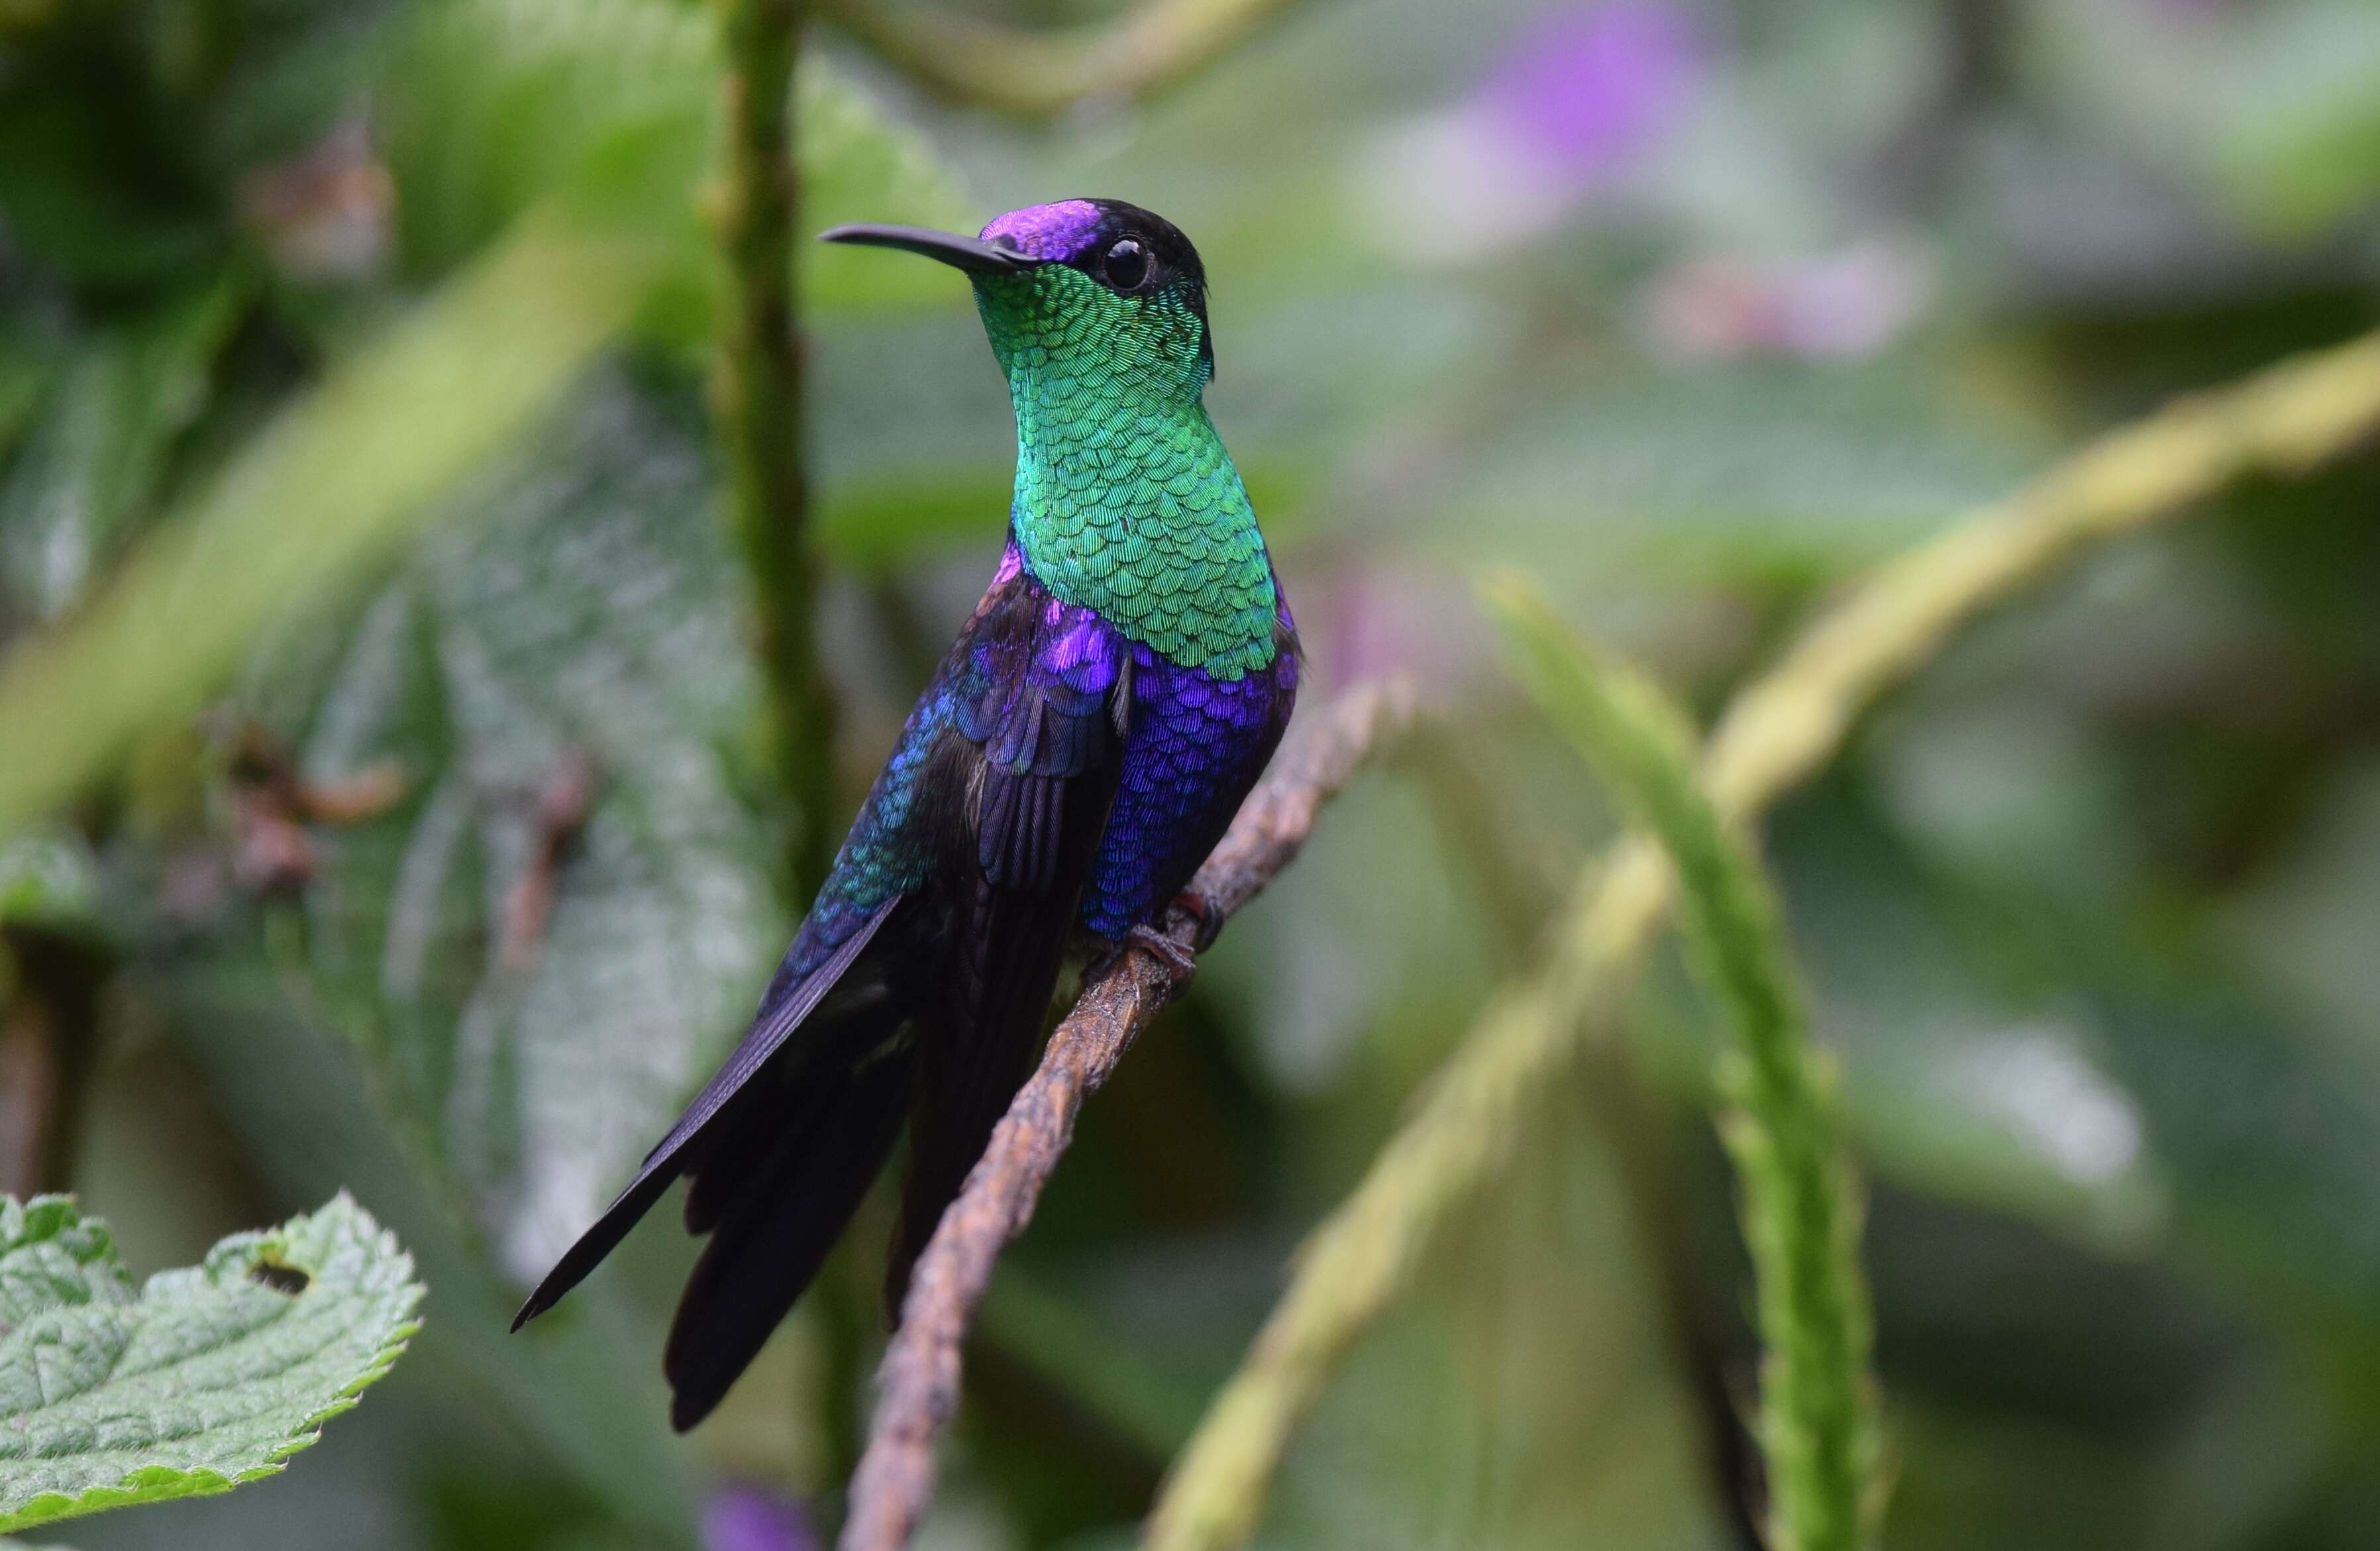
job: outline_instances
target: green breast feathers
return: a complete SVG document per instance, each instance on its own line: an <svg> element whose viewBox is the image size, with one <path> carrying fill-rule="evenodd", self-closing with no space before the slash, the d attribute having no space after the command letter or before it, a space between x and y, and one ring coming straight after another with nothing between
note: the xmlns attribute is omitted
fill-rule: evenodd
<svg viewBox="0 0 2380 1551"><path fill-rule="evenodd" d="M984 312L1010 382L1020 437L1012 524L1026 564L1047 589L1067 603L1094 609L1124 634L1180 664L1231 680L1269 666L1274 658L1276 599L1268 556L1242 481L1200 401L1205 368L1184 371L1180 351L1155 348L1125 355L1072 348L1075 329L1113 331L1114 323L1098 315L1111 308L1148 309L1134 320L1143 331L1169 329L1168 299L1084 298L1081 275L1061 268L1049 280L1063 296L1019 296L1013 309L986 302Z"/></svg>

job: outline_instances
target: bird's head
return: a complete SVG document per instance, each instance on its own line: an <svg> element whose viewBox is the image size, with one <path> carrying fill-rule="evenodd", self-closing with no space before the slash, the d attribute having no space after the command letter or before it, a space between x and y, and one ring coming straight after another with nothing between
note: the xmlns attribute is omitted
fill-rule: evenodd
<svg viewBox="0 0 2380 1551"><path fill-rule="evenodd" d="M975 238L916 227L868 225L839 226L821 235L825 240L898 248L946 263L968 273L994 350L1014 390L1040 397L1086 389L1161 402L1196 402L1213 372L1203 266L1188 238L1163 217L1118 200L1075 199L1013 211L995 219Z"/></svg>

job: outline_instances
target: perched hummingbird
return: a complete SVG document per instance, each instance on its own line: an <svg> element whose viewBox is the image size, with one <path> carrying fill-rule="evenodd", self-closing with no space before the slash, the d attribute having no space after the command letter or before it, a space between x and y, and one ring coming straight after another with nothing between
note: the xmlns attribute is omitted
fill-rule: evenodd
<svg viewBox="0 0 2380 1551"><path fill-rule="evenodd" d="M1187 960L1151 923L1183 891L1268 762L1290 715L1300 670L1295 629L1242 482L1201 401L1214 370L1202 262L1169 222L1121 201L1075 199L1003 214L975 238L895 226L843 226L824 239L904 249L965 271L1013 401L1019 443L1007 546L992 581L925 690L740 1044L607 1208L526 1301L514 1328L550 1307L591 1271L681 1175L688 1231L710 1236L682 1295L664 1354L674 1427L688 1429L712 1410L814 1276L909 1121L909 1162L886 1288L895 1311L911 1267L1031 1067L1065 955L1145 938L1186 974Z"/></svg>

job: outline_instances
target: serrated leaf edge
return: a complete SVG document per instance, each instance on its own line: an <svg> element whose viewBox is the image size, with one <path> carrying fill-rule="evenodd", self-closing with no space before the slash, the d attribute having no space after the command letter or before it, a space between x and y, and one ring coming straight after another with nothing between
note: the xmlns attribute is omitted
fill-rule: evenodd
<svg viewBox="0 0 2380 1551"><path fill-rule="evenodd" d="M53 1491L38 1495L0 1516L0 1535L105 1509L219 1495L239 1484L281 1473L287 1459L319 1440L323 1423L356 1406L361 1392L384 1376L423 1325L414 1317L398 1326L372 1355L364 1370L318 1410L307 1414L261 1466L229 1476L208 1469L186 1470L157 1464L131 1472L113 1484L91 1487L74 1496ZM200 1259L200 1267L208 1266L225 1247L250 1240L242 1274L261 1262L268 1248L286 1243L294 1231L326 1213L339 1210L370 1227L357 1238L370 1238L372 1249L387 1252L385 1264L408 1294L407 1304L418 1303L427 1290L417 1279L413 1257L398 1243L393 1231L381 1225L344 1189L322 1207L288 1220L273 1229L226 1236Z"/></svg>

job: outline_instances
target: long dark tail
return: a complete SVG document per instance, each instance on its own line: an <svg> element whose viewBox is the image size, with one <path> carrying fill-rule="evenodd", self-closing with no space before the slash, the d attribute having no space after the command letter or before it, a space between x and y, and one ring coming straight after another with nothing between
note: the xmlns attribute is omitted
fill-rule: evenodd
<svg viewBox="0 0 2380 1551"><path fill-rule="evenodd" d="M887 1272L888 1313L896 1318L910 1270L1028 1071L1060 969L1073 913L1073 898L1005 890L985 880L954 915L931 958L930 997L906 1039L896 1041L906 1000L873 1003L870 1013L845 1013L832 1031L832 1048L852 1055L834 1070L803 1069L795 1092L763 1079L739 1093L685 1153L687 1228L710 1237L682 1296L662 1362L673 1389L672 1423L684 1431L716 1406L814 1276L893 1148L905 1113L911 1119L909 1165Z"/></svg>
<svg viewBox="0 0 2380 1551"><path fill-rule="evenodd" d="M910 1083L911 1048L884 1044L841 1070L803 1072L798 1093L772 1093L757 1083L726 1109L691 1152L686 1211L688 1230L710 1235L682 1294L664 1352L663 1368L673 1390L671 1421L680 1432L691 1428L712 1411L813 1279L888 1157L901 1127Z"/></svg>
<svg viewBox="0 0 2380 1551"><path fill-rule="evenodd" d="M1074 898L1019 898L984 884L953 938L918 1039L909 1157L898 1227L887 1261L885 1293L887 1319L897 1321L912 1268L1031 1069L1062 964Z"/></svg>
<svg viewBox="0 0 2380 1551"><path fill-rule="evenodd" d="M686 1212L691 1230L712 1235L683 1295L665 1356L676 1427L688 1429L712 1410L819 1269L887 1157L902 1122L913 1056L897 1037L913 1004L896 989L917 983L917 945L905 927L876 938L902 901L896 896L856 926L817 969L796 981L782 971L742 1043L644 1161L632 1181L562 1258L519 1310L515 1329L552 1307L601 1262L678 1178L688 1179Z"/></svg>

